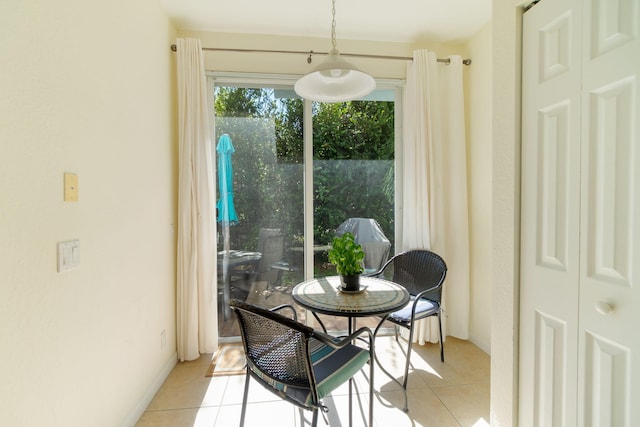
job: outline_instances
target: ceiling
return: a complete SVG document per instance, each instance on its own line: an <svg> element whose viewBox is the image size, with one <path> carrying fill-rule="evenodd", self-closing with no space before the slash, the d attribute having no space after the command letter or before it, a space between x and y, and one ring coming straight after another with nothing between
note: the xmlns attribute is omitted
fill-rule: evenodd
<svg viewBox="0 0 640 427"><path fill-rule="evenodd" d="M428 41L451 42L467 40L489 22L491 15L491 0L336 0L336 40L344 39L416 43ZM185 30L314 37L331 37L331 0L160 0L179 31Z"/></svg>

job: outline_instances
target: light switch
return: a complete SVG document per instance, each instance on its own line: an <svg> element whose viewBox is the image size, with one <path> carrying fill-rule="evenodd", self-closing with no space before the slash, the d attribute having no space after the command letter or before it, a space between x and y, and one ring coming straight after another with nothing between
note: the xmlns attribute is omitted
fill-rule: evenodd
<svg viewBox="0 0 640 427"><path fill-rule="evenodd" d="M69 173L64 173L64 201L69 201L73 202L78 201L78 178L77 174Z"/></svg>
<svg viewBox="0 0 640 427"><path fill-rule="evenodd" d="M79 244L79 240L71 240L73 241L59 242L58 245L58 272L61 272L77 268L79 268L80 263Z"/></svg>

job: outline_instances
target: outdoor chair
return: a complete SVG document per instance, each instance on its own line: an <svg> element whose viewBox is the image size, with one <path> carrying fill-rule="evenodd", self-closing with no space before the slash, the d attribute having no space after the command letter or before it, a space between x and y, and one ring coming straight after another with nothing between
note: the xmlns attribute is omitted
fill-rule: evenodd
<svg viewBox="0 0 640 427"><path fill-rule="evenodd" d="M258 236L256 250L260 255L259 260L254 263L250 263L234 267L231 274L235 287L241 287L248 291L250 290L252 284L256 281L264 281L268 283L268 287L277 286L281 277L282 271L272 268L272 265L282 261L284 257L285 236L280 229L260 228Z"/></svg>
<svg viewBox="0 0 640 427"><path fill-rule="evenodd" d="M414 331L414 324L418 320L437 315L438 320L440 352L441 362L444 362L444 353L441 316L441 309L442 291L447 269L445 261L437 254L428 250L411 250L394 255L378 272L370 275L376 277L384 277L385 270L393 270L391 275L390 280L405 287L410 295L410 301L405 307L389 315L386 320L394 324L395 337L398 344L398 326L409 330L408 343L403 380L400 384L404 391L405 402L404 411L408 412L407 386ZM378 334L381 324L374 330L374 337ZM394 377L380 365L387 375Z"/></svg>
<svg viewBox="0 0 640 427"><path fill-rule="evenodd" d="M257 280L269 282L268 283L270 287L277 286L281 278L282 270L274 269L271 266L277 263L283 261L284 257L285 237L278 229L278 233L259 236L258 246L258 250L262 255L257 271L258 276Z"/></svg>
<svg viewBox="0 0 640 427"><path fill-rule="evenodd" d="M359 329L348 337L336 338L327 335L297 321L295 308L290 305L282 305L269 310L237 300L231 300L231 308L237 315L246 358L246 375L240 425L244 426L250 378L252 378L266 388L283 399L299 407L302 419L303 410L312 411L312 426L317 426L318 410L328 411L322 400L338 387L348 381L350 382L349 405L349 414L351 418L351 388L354 375L368 364L369 368L369 426L373 426L373 381L374 363L370 363L374 342L371 330L365 327ZM351 344L362 335L368 335L369 349ZM291 309L293 320L276 312L284 309Z"/></svg>

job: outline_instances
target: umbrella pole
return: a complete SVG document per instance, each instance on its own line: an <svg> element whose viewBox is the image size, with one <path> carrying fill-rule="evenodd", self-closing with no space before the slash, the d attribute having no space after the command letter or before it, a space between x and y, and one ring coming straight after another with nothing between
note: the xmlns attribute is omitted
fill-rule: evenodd
<svg viewBox="0 0 640 427"><path fill-rule="evenodd" d="M223 244L223 272L222 276L223 282L223 308L225 321L231 316L229 303L231 294L230 289L230 274L229 270L230 254L230 233L229 226L233 223L237 223L237 216L233 207L232 173L231 156L235 150L228 134L224 134L220 136L216 151L218 154L218 173L220 193L220 200L219 202L221 211L218 219L222 226L224 243Z"/></svg>
<svg viewBox="0 0 640 427"><path fill-rule="evenodd" d="M224 319L227 320L231 317L230 308L229 301L230 303L230 274L229 269L230 247L230 240L229 225L225 223L222 227L223 235L223 276L222 274L223 282L223 301Z"/></svg>

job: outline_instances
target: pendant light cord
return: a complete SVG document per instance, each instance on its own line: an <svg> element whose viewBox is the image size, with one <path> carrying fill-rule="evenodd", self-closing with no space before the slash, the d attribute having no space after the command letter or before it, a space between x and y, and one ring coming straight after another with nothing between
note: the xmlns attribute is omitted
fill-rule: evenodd
<svg viewBox="0 0 640 427"><path fill-rule="evenodd" d="M332 19L331 34L331 38L333 49L333 50L337 50L336 31L336 18L335 20L336 10L335 6L336 4L336 0L332 0Z"/></svg>

